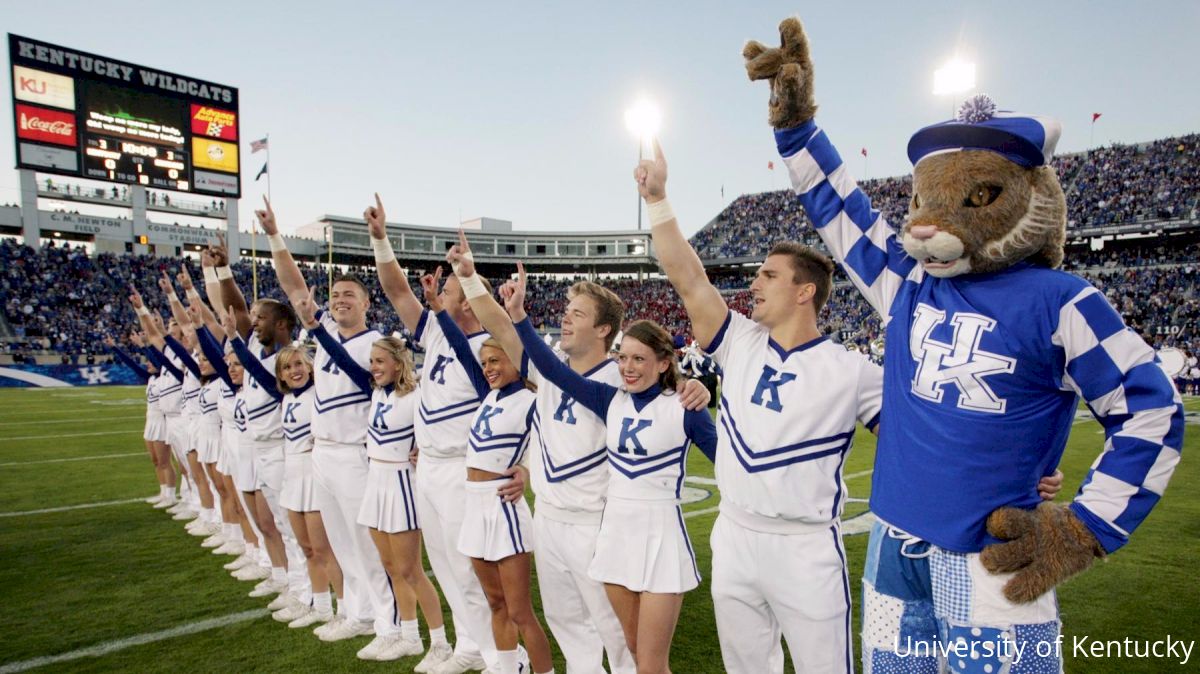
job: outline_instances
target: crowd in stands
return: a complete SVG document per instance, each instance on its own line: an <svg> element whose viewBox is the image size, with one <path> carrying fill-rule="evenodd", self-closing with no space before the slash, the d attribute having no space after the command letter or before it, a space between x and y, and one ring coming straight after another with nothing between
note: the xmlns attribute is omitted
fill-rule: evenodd
<svg viewBox="0 0 1200 674"><path fill-rule="evenodd" d="M1068 209L1068 229L1190 217L1196 207L1200 191L1200 135L1194 134L1137 145L1117 145L1054 158L1053 164L1066 193ZM812 245L817 239L803 211L790 189L739 196L712 221L690 239L703 258L762 257L774 241L797 240ZM903 222L911 196L911 176L860 181L860 188L871 198L873 207L895 226Z"/></svg>

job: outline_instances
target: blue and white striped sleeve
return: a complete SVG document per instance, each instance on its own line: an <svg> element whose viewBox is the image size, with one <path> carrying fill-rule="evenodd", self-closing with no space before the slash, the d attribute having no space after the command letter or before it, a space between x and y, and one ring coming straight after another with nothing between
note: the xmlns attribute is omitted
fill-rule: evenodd
<svg viewBox="0 0 1200 674"><path fill-rule="evenodd" d="M886 323L889 319L890 305L906 278L913 272L916 261L907 256L897 240L895 231L878 211L872 208L870 200L849 173L837 151L824 132L812 120L800 127L775 130L777 147L787 167L794 190L821 238L855 285Z"/></svg>
<svg viewBox="0 0 1200 674"><path fill-rule="evenodd" d="M1183 402L1170 379L1161 368L1154 350L1129 328L1098 290L1088 287L1063 305L1052 341L1065 352L1062 388L1079 392L1105 432L1104 450L1093 464L1070 508L1097 538L1106 551L1113 552L1128 542L1128 537L1160 499L1181 456L1184 426Z"/></svg>

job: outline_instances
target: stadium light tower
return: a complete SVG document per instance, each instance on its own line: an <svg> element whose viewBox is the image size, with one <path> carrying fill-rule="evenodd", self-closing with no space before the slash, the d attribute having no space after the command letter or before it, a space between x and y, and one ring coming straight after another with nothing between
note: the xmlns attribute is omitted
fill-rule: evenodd
<svg viewBox="0 0 1200 674"><path fill-rule="evenodd" d="M975 64L955 57L934 72L934 84L933 91L934 95L950 95L952 104L952 117L958 96L976 88L976 77Z"/></svg>
<svg viewBox="0 0 1200 674"><path fill-rule="evenodd" d="M644 148L651 147L650 143L657 133L661 124L661 114L657 106L649 100L643 98L627 109L624 116L626 125L630 132L637 138L638 146L638 161L641 161L645 153ZM638 231L642 229L641 205L642 201L639 193L637 197L637 219ZM654 153L651 148L648 153Z"/></svg>

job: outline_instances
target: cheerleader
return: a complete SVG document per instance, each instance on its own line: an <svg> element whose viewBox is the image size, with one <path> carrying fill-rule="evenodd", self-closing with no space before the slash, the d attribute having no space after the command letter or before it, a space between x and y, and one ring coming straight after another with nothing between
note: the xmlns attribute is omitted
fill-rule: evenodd
<svg viewBox="0 0 1200 674"><path fill-rule="evenodd" d="M524 640L533 672L553 672L549 641L532 607L530 583L531 555L534 543L531 511L523 497L510 503L497 494L497 482L511 479L504 473L519 463L527 448L536 396L498 342L491 337L482 343L478 360L467 337L444 309L438 291L442 267L435 272L420 279L426 300L455 355L462 364L475 391L482 400L471 421L471 428L466 461L466 503L457 547L460 552L470 558L491 610L492 631L497 651L500 674L517 674L519 665L518 634Z"/></svg>
<svg viewBox="0 0 1200 674"><path fill-rule="evenodd" d="M115 359L129 369L146 387L147 410L143 438L156 473L156 480L160 483L159 493L144 500L147 504L156 505L167 497L169 483L163 481L164 475L160 467L155 445L162 434L163 416L157 405L158 396L156 388L158 369L151 364L148 369L117 346L116 342L110 337L105 337L104 342ZM133 342L136 333L130 337ZM136 346L141 347L140 343L135 342Z"/></svg>
<svg viewBox="0 0 1200 674"><path fill-rule="evenodd" d="M279 504L287 510L292 529L305 555L312 594L312 606L297 601L274 613L273 618L294 628L329 622L334 616L330 589L332 585L341 605L343 586L342 572L329 544L320 512L315 505L311 454L314 442L311 432L314 396L312 359L306 349L287 345L279 351L275 361L275 372L279 391L284 395L281 404L285 460L283 486Z"/></svg>
<svg viewBox="0 0 1200 674"><path fill-rule="evenodd" d="M302 322L340 370L363 392L371 395L367 431L367 476L362 502L357 514L357 523L368 529L394 593L396 609L400 617L400 635L381 636L357 654L361 659L390 660L423 653L416 614L418 602L431 632L431 664L450 658L452 651L445 637L440 600L421 563L420 525L416 513L416 495L410 453L413 447L415 409L419 399L415 371L410 352L399 338L386 337L373 341L370 351L369 371L360 366L342 344L318 320L312 298L296 297L294 302Z"/></svg>
<svg viewBox="0 0 1200 674"><path fill-rule="evenodd" d="M680 377L672 337L654 321L636 321L624 331L617 359L623 382L622 388L584 378L559 360L539 336L524 312L525 272L520 265L518 282L508 282L501 292L526 354L546 379L560 387L606 422L610 475L603 518L589 577L603 583L640 672L667 672L671 642L685 592L699 585L700 576L679 503L689 445L695 443L711 459L715 452L716 436L713 419L705 411L685 411L673 398Z"/></svg>

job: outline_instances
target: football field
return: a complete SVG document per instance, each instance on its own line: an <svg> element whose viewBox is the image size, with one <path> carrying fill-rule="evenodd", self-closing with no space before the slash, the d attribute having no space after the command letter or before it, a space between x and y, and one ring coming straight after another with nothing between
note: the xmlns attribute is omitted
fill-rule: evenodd
<svg viewBox="0 0 1200 674"><path fill-rule="evenodd" d="M411 671L417 656L393 663L359 662L354 655L368 637L326 645L305 629L293 631L269 618L265 601L246 597L253 584L236 581L220 567L232 558L213 556L168 515L142 502L158 489L142 439L145 402L140 388L114 387L87 389L0 389L0 635L0 673L24 671L53 672ZM1189 664L1181 667L1182 656L1138 657L1127 647L1096 657L1092 642L1142 643L1200 640L1200 491L1196 486L1200 468L1193 455L1200 451L1200 399L1185 398L1189 418L1182 461L1163 500L1125 548L1060 589L1065 665L1068 672L1151 672L1196 669L1200 651L1193 648ZM686 520L705 582L686 597L672 649L672 669L677 673L722 671L709 588L709 536L720 497L712 483L712 465L696 450L689 459L689 485L710 495L685 506ZM844 469L851 498L845 513L846 548L849 557L855 641L858 633L860 594L874 438L860 429ZM1060 500L1069 500L1104 442L1100 427L1084 410L1076 421L1061 467L1067 478ZM556 650L557 672L566 671Z"/></svg>

